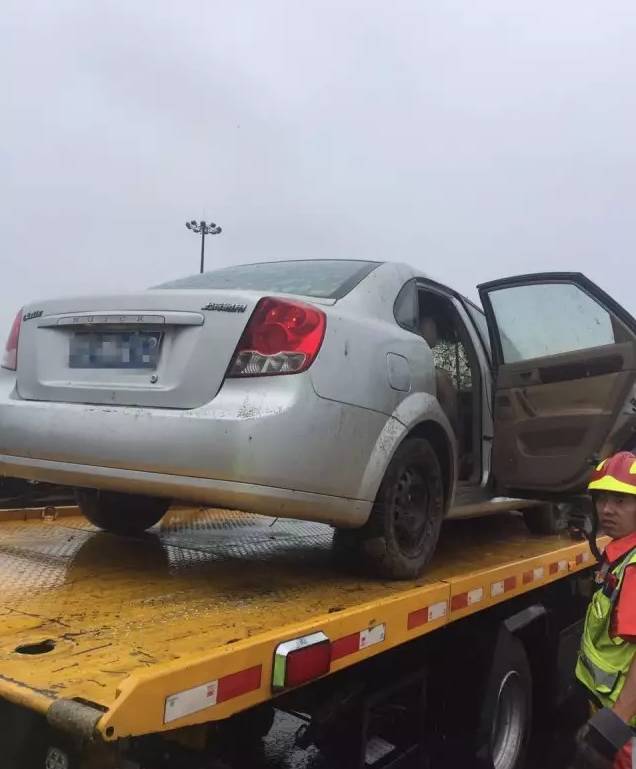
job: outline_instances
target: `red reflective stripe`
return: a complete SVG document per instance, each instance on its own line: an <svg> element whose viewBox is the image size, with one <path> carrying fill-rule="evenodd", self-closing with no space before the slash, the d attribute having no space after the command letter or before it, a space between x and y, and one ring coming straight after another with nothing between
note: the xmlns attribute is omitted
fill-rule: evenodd
<svg viewBox="0 0 636 769"><path fill-rule="evenodd" d="M581 565L579 564L583 563L583 558L584 558L582 553L581 553L576 556L575 561L576 565Z"/></svg>
<svg viewBox="0 0 636 769"><path fill-rule="evenodd" d="M407 626L409 630L427 623L428 621L428 607L423 608L409 613L408 617Z"/></svg>
<svg viewBox="0 0 636 769"><path fill-rule="evenodd" d="M466 592L453 596L451 600L451 611L456 611L468 607L468 593Z"/></svg>
<svg viewBox="0 0 636 769"><path fill-rule="evenodd" d="M558 563L551 563L549 566L549 574L552 575L557 573L558 571Z"/></svg>
<svg viewBox="0 0 636 769"><path fill-rule="evenodd" d="M254 667L220 678L218 682L218 686L217 703L223 702L246 693L259 689L261 684L261 678L262 666L259 665Z"/></svg>
<svg viewBox="0 0 636 769"><path fill-rule="evenodd" d="M334 641L332 645L332 650L331 657L332 661L336 660L355 652L359 651L360 645L360 636L359 632L341 638Z"/></svg>
<svg viewBox="0 0 636 769"><path fill-rule="evenodd" d="M505 578L504 583L504 591L506 592L515 589L517 584L516 576L515 575Z"/></svg>
<svg viewBox="0 0 636 769"><path fill-rule="evenodd" d="M523 584L528 584L534 581L534 570L530 570L523 573Z"/></svg>

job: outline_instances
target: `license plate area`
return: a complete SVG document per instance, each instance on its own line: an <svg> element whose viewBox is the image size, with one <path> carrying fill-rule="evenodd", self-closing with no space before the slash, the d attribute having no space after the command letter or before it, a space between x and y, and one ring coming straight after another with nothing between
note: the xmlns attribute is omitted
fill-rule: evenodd
<svg viewBox="0 0 636 769"><path fill-rule="evenodd" d="M115 369L138 370L153 370L157 368L163 334L159 331L148 331L130 330L114 331L110 329L106 331L93 330L73 332L70 339L69 352L69 369Z"/></svg>

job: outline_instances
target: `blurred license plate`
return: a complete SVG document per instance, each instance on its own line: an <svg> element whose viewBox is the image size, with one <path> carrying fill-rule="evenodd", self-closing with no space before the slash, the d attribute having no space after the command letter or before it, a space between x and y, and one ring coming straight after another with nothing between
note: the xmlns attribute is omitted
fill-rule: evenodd
<svg viewBox="0 0 636 769"><path fill-rule="evenodd" d="M69 368L116 369L155 369L158 362L162 333L158 332L134 331L136 332L75 332L70 339Z"/></svg>

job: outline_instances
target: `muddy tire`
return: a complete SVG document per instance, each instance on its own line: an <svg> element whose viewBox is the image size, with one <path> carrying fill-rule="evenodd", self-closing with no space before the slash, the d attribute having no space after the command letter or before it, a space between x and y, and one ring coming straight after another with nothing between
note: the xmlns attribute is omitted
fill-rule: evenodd
<svg viewBox="0 0 636 769"><path fill-rule="evenodd" d="M139 535L160 521L172 502L168 499L89 489L76 489L76 495L77 503L82 513L92 524L101 529L119 535Z"/></svg>
<svg viewBox="0 0 636 769"><path fill-rule="evenodd" d="M337 530L334 535L334 552L340 562L351 564L357 562L377 576L392 579L411 579L420 575L435 551L445 510L443 474L437 455L428 440L418 438L405 441L397 450L386 471L368 521L362 528L351 530Z"/></svg>

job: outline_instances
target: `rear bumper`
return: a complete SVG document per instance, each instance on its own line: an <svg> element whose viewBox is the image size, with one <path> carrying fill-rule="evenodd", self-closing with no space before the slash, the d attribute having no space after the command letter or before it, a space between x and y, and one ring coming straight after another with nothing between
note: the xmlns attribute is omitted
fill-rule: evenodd
<svg viewBox="0 0 636 769"><path fill-rule="evenodd" d="M83 486L157 496L162 496L225 508L257 512L264 515L299 518L344 527L354 527L362 525L368 518L372 503L363 501L254 484L180 476L77 464L0 455L0 473L71 486Z"/></svg>
<svg viewBox="0 0 636 769"><path fill-rule="evenodd" d="M0 376L0 474L65 484L159 495L269 514L328 522L341 526L358 526L365 522L376 490L363 488L369 457L387 420L384 415L318 398L307 375L244 381L229 380L214 400L202 408L186 410L116 407L20 400L14 397L11 377Z"/></svg>

